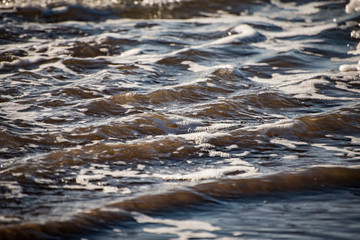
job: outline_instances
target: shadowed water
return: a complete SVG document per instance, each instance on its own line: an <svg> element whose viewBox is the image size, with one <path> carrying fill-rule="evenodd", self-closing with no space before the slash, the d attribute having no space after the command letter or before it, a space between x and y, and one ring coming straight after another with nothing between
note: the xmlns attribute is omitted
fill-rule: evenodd
<svg viewBox="0 0 360 240"><path fill-rule="evenodd" d="M358 60L356 34L359 15L345 13L347 1L231 1L226 0L200 1L1 1L0 17L0 239L119 239L304 239L352 239L359 234L360 116ZM346 12L351 13L354 6L349 4Z"/></svg>

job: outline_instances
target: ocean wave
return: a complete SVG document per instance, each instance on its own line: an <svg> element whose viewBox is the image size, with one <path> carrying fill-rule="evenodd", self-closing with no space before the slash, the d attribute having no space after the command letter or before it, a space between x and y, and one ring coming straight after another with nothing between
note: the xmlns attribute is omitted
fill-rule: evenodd
<svg viewBox="0 0 360 240"><path fill-rule="evenodd" d="M0 238L62 238L78 236L96 229L103 233L108 226L123 220L139 226L140 222L159 223L155 218L145 218L143 214L159 215L166 211L186 210L192 207L223 202L226 206L231 200L248 199L262 202L261 196L283 195L292 198L295 193L318 193L312 200L322 199L327 191L358 188L360 145L359 79L357 68L340 69L356 71L338 72L339 65L356 61L356 50L350 34L358 19L355 15L344 17L345 1L234 1L226 0L196 1L24 1L1 1L0 26L0 189ZM213 210L204 210L208 218ZM337 165L325 167L318 164Z"/></svg>
<svg viewBox="0 0 360 240"><path fill-rule="evenodd" d="M71 238L92 232L96 232L97 229L106 227L110 224L125 222L140 221L141 214L155 214L168 211L174 211L180 208L187 208L210 203L215 203L219 200L224 199L255 198L263 196L272 196L283 193L310 192L312 195L333 189L355 188L359 188L360 176L360 171L358 166L351 167L331 166L315 166L311 168L259 177L235 179L231 180L220 180L201 184L184 189L177 189L172 191L156 194L141 196L107 205L100 208L89 210L75 215L71 220L63 221L50 221L43 223L11 224L0 226L0 233L1 239L50 239L56 237L67 238Z"/></svg>
<svg viewBox="0 0 360 240"><path fill-rule="evenodd" d="M220 10L228 12L232 14L240 14L247 11L246 4L261 4L262 1L252 2L242 1L242 4L228 0L224 1L214 0L205 2L196 0L186 0L182 1L178 0L150 0L121 0L111 1L105 0L89 2L90 1L68 1L56 0L48 1L6 0L1 3L0 7L19 17L29 21L56 22L73 20L80 21L97 21L109 18L131 18L154 19L164 18L171 19L178 18L182 19L200 16L207 16L210 14L215 14Z"/></svg>

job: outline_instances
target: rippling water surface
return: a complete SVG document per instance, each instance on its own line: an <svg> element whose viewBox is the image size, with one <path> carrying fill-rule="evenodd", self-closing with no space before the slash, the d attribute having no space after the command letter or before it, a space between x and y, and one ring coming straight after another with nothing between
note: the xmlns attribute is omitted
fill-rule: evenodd
<svg viewBox="0 0 360 240"><path fill-rule="evenodd" d="M0 14L0 239L297 239L354 239L360 234L360 82L357 63L357 42L350 34L358 26L359 14L345 14L346 1L233 1L229 0L137 1L18 1L2 0Z"/></svg>

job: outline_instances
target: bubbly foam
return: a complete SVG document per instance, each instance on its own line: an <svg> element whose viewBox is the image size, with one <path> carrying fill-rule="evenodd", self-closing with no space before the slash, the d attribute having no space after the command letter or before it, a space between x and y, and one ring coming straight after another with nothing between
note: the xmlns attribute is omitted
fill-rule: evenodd
<svg viewBox="0 0 360 240"><path fill-rule="evenodd" d="M217 234L211 233L214 231L220 230L222 229L211 224L203 221L191 220L178 220L166 219L154 218L138 213L133 213L134 217L137 222L141 224L148 223L163 225L166 225L166 227L146 227L143 229L145 232L157 234L172 234L179 237L176 239L183 239L181 240L196 238L216 238Z"/></svg>
<svg viewBox="0 0 360 240"><path fill-rule="evenodd" d="M350 1L346 6L346 13L350 14L358 12L360 12L360 1L358 0L350 0ZM340 66L339 69L342 72L348 72L359 71L360 67L360 60L357 65L353 64L349 65L350 64L345 64ZM358 31L354 30L351 34L351 36L358 39L359 37L360 31ZM356 55L359 55L359 44L356 48L356 51L349 52Z"/></svg>
<svg viewBox="0 0 360 240"><path fill-rule="evenodd" d="M249 176L254 175L257 171L257 169L251 166L246 165L248 166L232 166L214 169L204 169L197 172L190 173L176 174L168 175L163 173L159 174L154 174L154 176L165 180L185 180L196 181L210 179L214 179L223 177L231 175L240 176ZM238 161L237 164L242 163L242 162ZM235 163L237 162L233 161L231 162Z"/></svg>
<svg viewBox="0 0 360 240"><path fill-rule="evenodd" d="M348 4L347 4L345 9L346 13L350 13L349 14L351 13L358 12L360 11L360 1L358 0L350 0Z"/></svg>

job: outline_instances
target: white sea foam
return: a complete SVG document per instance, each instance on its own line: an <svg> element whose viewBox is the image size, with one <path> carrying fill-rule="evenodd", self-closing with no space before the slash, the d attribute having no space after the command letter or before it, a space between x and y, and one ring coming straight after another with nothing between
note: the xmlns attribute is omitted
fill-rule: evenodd
<svg viewBox="0 0 360 240"><path fill-rule="evenodd" d="M240 176L248 176L253 175L257 173L257 169L255 167L246 165L248 166L226 166L219 168L213 169L215 168L209 169L203 169L196 172L179 174L180 173L172 174L161 174L155 173L154 176L166 180L185 180L196 181L208 179L214 179L224 177L229 174L235 173L237 172L241 172Z"/></svg>
<svg viewBox="0 0 360 240"><path fill-rule="evenodd" d="M226 129L236 126L238 126L238 124L236 123L230 123L225 122L221 123L214 123L209 126L199 126L194 129L194 132L218 132L219 130Z"/></svg>
<svg viewBox="0 0 360 240"><path fill-rule="evenodd" d="M290 140L285 138L279 138L275 137L277 138L272 138L270 141L271 143L283 145L290 148L294 148L294 149L299 145L308 145L308 143L304 142Z"/></svg>
<svg viewBox="0 0 360 240"><path fill-rule="evenodd" d="M360 12L360 0L349 0L351 1L347 4L345 9L346 13L349 13Z"/></svg>
<svg viewBox="0 0 360 240"><path fill-rule="evenodd" d="M304 133L307 129L306 124L299 120L290 120L284 119L286 120L281 120L275 123L265 124L260 125L255 127L247 127L243 129L254 130L256 130L262 133L262 134L279 137L282 136L294 136L296 132L300 133Z"/></svg>
<svg viewBox="0 0 360 240"><path fill-rule="evenodd" d="M239 25L234 27L233 29L235 32L235 34L232 34L225 37L221 38L215 40L204 44L193 46L194 49L207 47L232 43L238 43L246 40L255 37L260 33L250 26L246 24L241 24Z"/></svg>
<svg viewBox="0 0 360 240"><path fill-rule="evenodd" d="M342 65L339 68L340 71L343 72L347 72L356 71L360 70L358 65L350 64L352 65L346 64Z"/></svg>
<svg viewBox="0 0 360 240"><path fill-rule="evenodd" d="M176 220L170 219L154 218L143 214L137 213L133 213L133 216L139 224L149 223L154 224L159 224L159 227L144 227L142 231L155 234L172 234L178 237L173 239L184 240L197 238L204 239L215 238L218 236L211 232L221 230L221 228L213 225L207 222L195 220Z"/></svg>
<svg viewBox="0 0 360 240"><path fill-rule="evenodd" d="M11 199L22 198L27 196L27 194L23 193L23 190L21 186L15 181L0 181L0 186L2 189L2 196L7 199Z"/></svg>
<svg viewBox="0 0 360 240"><path fill-rule="evenodd" d="M133 216L138 223L157 223L176 227L176 230L180 231L183 230L200 230L213 231L220 230L220 228L216 227L209 223L201 221L193 220L176 220L168 219L154 218L143 214L137 213L133 213Z"/></svg>
<svg viewBox="0 0 360 240"><path fill-rule="evenodd" d="M197 63L195 63L191 61L183 61L182 64L190 65L189 66L189 70L194 72L211 71L218 69L226 68L230 69L234 69L232 68L234 67L228 64L224 65L210 66L211 67L207 66L201 65Z"/></svg>
<svg viewBox="0 0 360 240"><path fill-rule="evenodd" d="M252 166L251 164L243 160L240 159L242 158L234 157L233 158L229 158L225 160L228 163L233 166Z"/></svg>
<svg viewBox="0 0 360 240"><path fill-rule="evenodd" d="M345 136L351 139L351 144L358 145L360 145L360 138L352 136Z"/></svg>
<svg viewBox="0 0 360 240"><path fill-rule="evenodd" d="M216 40L209 43L198 46L199 48L212 46L213 45L226 44L233 43L237 43L249 38L256 37L258 33L255 29L250 26L245 24L242 24L237 26L233 29L236 33Z"/></svg>
<svg viewBox="0 0 360 240"><path fill-rule="evenodd" d="M317 167L327 168L333 168L340 167L345 168L356 169L360 169L360 165L354 165L348 166L340 164L315 164L309 167L314 168L319 168ZM301 171L304 169L299 169L299 171Z"/></svg>
<svg viewBox="0 0 360 240"><path fill-rule="evenodd" d="M294 2L289 2L289 3L278 0L271 0L271 3L277 6L277 7L286 9L291 11L292 14L303 15L310 15L315 14L319 12L319 7L323 5L324 5L324 3L318 2L312 2L305 4L297 4Z"/></svg>
<svg viewBox="0 0 360 240"><path fill-rule="evenodd" d="M359 149L348 148L344 148L335 146L330 146L326 144L320 143L313 143L312 146L325 149L325 150L335 152L341 153L340 156L345 156L353 158L356 157L357 159L360 155L360 153Z"/></svg>
<svg viewBox="0 0 360 240"><path fill-rule="evenodd" d="M349 88L348 84L345 82L337 82L335 86L339 89L344 90L349 92L360 93L360 89L353 88ZM360 84L360 79L355 78L354 80L349 83L351 83Z"/></svg>
<svg viewBox="0 0 360 240"><path fill-rule="evenodd" d="M334 96L328 95L319 89L319 87L324 86L328 86L332 85L331 80L325 79L321 77L317 74L311 73L300 73L293 75L289 79L289 75L283 75L276 73L272 74L272 79L271 83L266 79L264 79L257 77L250 78L254 81L261 83L271 84L273 88L274 88L291 95L301 100L311 99L328 100L334 101L335 100L342 100L346 101L351 100L356 100L357 98L352 97L348 97ZM335 87L340 87L341 90L342 85L335 85ZM329 77L332 75L328 73Z"/></svg>
<svg viewBox="0 0 360 240"><path fill-rule="evenodd" d="M234 144L226 147L226 148L230 150L232 149L236 149L239 148L238 145Z"/></svg>
<svg viewBox="0 0 360 240"><path fill-rule="evenodd" d="M19 119L26 120L30 122L35 121L39 116L39 114L35 112L29 111L25 111L28 109L33 105L29 104L23 104L25 103L20 104L15 102L2 102L4 103L0 103L0 112L5 115L10 119Z"/></svg>
<svg viewBox="0 0 360 240"><path fill-rule="evenodd" d="M282 159L291 160L295 160L299 158L299 156L297 155L286 155L282 157Z"/></svg>
<svg viewBox="0 0 360 240"><path fill-rule="evenodd" d="M120 192L125 195L126 194L130 194L132 191L128 188L119 188L115 186L110 186L105 181L110 177L116 178L131 177L145 178L151 176L144 174L139 174L139 171L135 171L130 169L120 170L111 170L108 165L97 164L93 164L88 168L84 168L80 170L75 179L77 185L66 185L63 187L70 189L76 189L97 190L101 190L105 193L109 193Z"/></svg>
<svg viewBox="0 0 360 240"><path fill-rule="evenodd" d="M346 9L346 13L351 14L356 12L360 12L360 0L350 0L350 1L346 6L345 11ZM356 65L354 64L348 65L350 64L345 64L340 66L339 69L341 72L345 72L360 71L360 60ZM351 34L352 37L355 38L359 39L360 37L360 31L356 30L354 30ZM355 51L351 51L349 52L350 54L359 55L360 53L360 44L358 44ZM358 25L360 25L359 22Z"/></svg>
<svg viewBox="0 0 360 240"><path fill-rule="evenodd" d="M301 36L314 36L326 30L336 28L336 23L329 23L327 24L316 24L309 26L303 27L305 26L301 25L297 26L293 24L289 24L287 27L286 31L268 33L266 34L270 39L277 38L283 38ZM306 43L303 41L302 41L302 42ZM296 44L296 43L297 42L293 43Z"/></svg>
<svg viewBox="0 0 360 240"><path fill-rule="evenodd" d="M24 57L20 59L17 59L11 62L1 62L0 65L0 69L2 69L8 67L19 67L20 69L26 67L30 65L32 66L36 66L41 65L37 63L39 63L46 60L46 58L38 56L32 56L28 57Z"/></svg>
<svg viewBox="0 0 360 240"><path fill-rule="evenodd" d="M157 5L168 4L175 3L183 1L184 0L142 0L142 2L141 3L145 5Z"/></svg>
<svg viewBox="0 0 360 240"><path fill-rule="evenodd" d="M0 215L0 223L9 223L20 222L21 220L20 218L9 216Z"/></svg>
<svg viewBox="0 0 360 240"><path fill-rule="evenodd" d="M131 49L126 51L120 54L122 55L119 56L124 57L125 57L137 55L141 53L142 51L142 49L138 48L133 48L135 49Z"/></svg>
<svg viewBox="0 0 360 240"><path fill-rule="evenodd" d="M106 193L115 193L119 191L119 189L117 187L113 186L106 186L103 188L103 192ZM132 191L128 192L131 193L131 192Z"/></svg>
<svg viewBox="0 0 360 240"><path fill-rule="evenodd" d="M189 141L194 141L194 143L198 145L206 143L208 143L209 140L213 138L220 137L228 136L229 134L230 133L222 132L213 132L215 133L207 132L193 132L195 133L181 134L177 135Z"/></svg>
<svg viewBox="0 0 360 240"><path fill-rule="evenodd" d="M230 154L226 152L218 151L214 150L210 150L209 152L209 156L212 157L216 157L218 156L224 158L230 157Z"/></svg>

